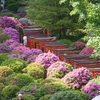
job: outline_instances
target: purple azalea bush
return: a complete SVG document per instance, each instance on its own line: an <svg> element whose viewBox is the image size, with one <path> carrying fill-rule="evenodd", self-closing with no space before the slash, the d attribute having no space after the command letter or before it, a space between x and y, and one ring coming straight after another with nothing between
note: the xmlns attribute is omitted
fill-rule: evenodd
<svg viewBox="0 0 100 100"><path fill-rule="evenodd" d="M35 61L35 62L39 63L45 67L46 68L47 68L52 64L58 61L60 61L59 57L52 53L48 52L49 53L43 53L38 56Z"/></svg>
<svg viewBox="0 0 100 100"><path fill-rule="evenodd" d="M94 97L100 95L100 77L98 77L90 81L82 88L82 92L86 93L92 97Z"/></svg>
<svg viewBox="0 0 100 100"><path fill-rule="evenodd" d="M9 16L3 16L5 17L0 17L0 27L4 28L9 27L15 28L16 29L17 28L17 24L19 23L17 23L15 18L7 17Z"/></svg>
<svg viewBox="0 0 100 100"><path fill-rule="evenodd" d="M23 44L16 42L18 41L12 40L8 40L6 41L0 45L0 53L11 53L14 48L18 46L21 46Z"/></svg>
<svg viewBox="0 0 100 100"><path fill-rule="evenodd" d="M76 41L75 43L75 47L79 49L83 49L85 47L85 43L80 41Z"/></svg>
<svg viewBox="0 0 100 100"><path fill-rule="evenodd" d="M71 70L72 72L72 66L71 65L61 61L58 61L54 63L47 69L47 78L62 78L65 74L70 72Z"/></svg>
<svg viewBox="0 0 100 100"><path fill-rule="evenodd" d="M70 72L63 77L62 80L68 88L73 89L81 89L82 87L82 86L86 85L91 78L92 76L91 72L87 69L85 68L77 68L79 69L75 69L71 72Z"/></svg>
<svg viewBox="0 0 100 100"><path fill-rule="evenodd" d="M4 33L2 34L6 34L10 36L11 38L12 39L16 41L19 41L19 32L15 29L11 27L7 28L6 28L0 32Z"/></svg>

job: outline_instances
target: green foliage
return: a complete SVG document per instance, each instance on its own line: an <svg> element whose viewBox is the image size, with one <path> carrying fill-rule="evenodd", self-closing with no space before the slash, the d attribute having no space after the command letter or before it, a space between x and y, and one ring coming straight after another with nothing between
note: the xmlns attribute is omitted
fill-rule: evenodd
<svg viewBox="0 0 100 100"><path fill-rule="evenodd" d="M13 70L10 68L6 66L0 66L0 76L2 77L6 77L13 73Z"/></svg>
<svg viewBox="0 0 100 100"><path fill-rule="evenodd" d="M31 0L30 1L27 8L27 13L30 18L41 26L49 30L52 35L56 35L59 38L66 38L66 34L70 35L69 34L69 33L73 34L74 33L81 33L78 29L82 29L84 27L83 24L84 23L76 23L78 22L77 17L78 19L78 15L72 16L70 16L70 11L72 10L72 6L70 5L69 0L65 2L65 4L60 5L59 2L59 0L33 0L35 1ZM77 27L77 30L76 28Z"/></svg>
<svg viewBox="0 0 100 100"><path fill-rule="evenodd" d="M62 90L63 91L67 90L67 87L63 84L65 83L60 82L62 81L58 82L60 81L55 82L56 81L53 82L49 83L51 82L47 83L46 83L38 89L37 90L35 94L34 94L36 98L36 100L37 100L42 96L49 94L54 94L54 93Z"/></svg>
<svg viewBox="0 0 100 100"><path fill-rule="evenodd" d="M28 69L28 72L27 73L35 79L39 79L44 78L44 70L43 72L40 68L36 67L35 67Z"/></svg>
<svg viewBox="0 0 100 100"><path fill-rule="evenodd" d="M0 93L2 91L4 87L5 87L3 83L0 83Z"/></svg>
<svg viewBox="0 0 100 100"><path fill-rule="evenodd" d="M6 34L4 34L0 33L0 43L2 43L9 39L11 38Z"/></svg>
<svg viewBox="0 0 100 100"><path fill-rule="evenodd" d="M14 17L13 13L11 12L5 12L7 13L2 13L1 12L0 17L6 16L10 17Z"/></svg>
<svg viewBox="0 0 100 100"><path fill-rule="evenodd" d="M4 61L1 65L1 66L5 66L9 67L15 71L13 72L21 72L21 71L26 65L25 61L22 60L17 58L10 58L12 59L8 59Z"/></svg>
<svg viewBox="0 0 100 100"><path fill-rule="evenodd" d="M39 100L49 100L52 95L49 94L47 95L42 96Z"/></svg>
<svg viewBox="0 0 100 100"><path fill-rule="evenodd" d="M19 91L19 87L16 85L10 85L6 86L5 88L3 88L2 92L3 96L7 97L5 98L10 98L15 97L15 94Z"/></svg>
<svg viewBox="0 0 100 100"><path fill-rule="evenodd" d="M100 76L97 77L97 78L90 80L96 84L100 85Z"/></svg>
<svg viewBox="0 0 100 100"><path fill-rule="evenodd" d="M87 100L88 96L85 94L79 91L62 91L57 93L56 93L48 100Z"/></svg>
<svg viewBox="0 0 100 100"><path fill-rule="evenodd" d="M0 53L0 66L2 62L8 59L8 56L11 54L7 53Z"/></svg>
<svg viewBox="0 0 100 100"><path fill-rule="evenodd" d="M27 67L23 69L23 72L27 72L28 70L32 68L37 67L44 71L44 68L41 64L37 63L30 63Z"/></svg>
<svg viewBox="0 0 100 100"><path fill-rule="evenodd" d="M4 83L9 84L9 83L11 84L18 85L16 86L22 87L26 85L29 85L32 81L33 83L33 78L30 76L26 74L22 74L21 73L17 74L13 74L9 76L6 78L6 82Z"/></svg>

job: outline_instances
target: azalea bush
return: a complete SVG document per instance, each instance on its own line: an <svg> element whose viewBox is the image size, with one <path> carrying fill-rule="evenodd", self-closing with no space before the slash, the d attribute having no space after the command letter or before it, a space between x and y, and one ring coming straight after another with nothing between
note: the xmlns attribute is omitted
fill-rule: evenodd
<svg viewBox="0 0 100 100"><path fill-rule="evenodd" d="M69 89L81 89L82 87L82 86L86 85L91 78L92 76L91 72L87 69L85 68L77 68L79 69L75 69L71 72L70 72L63 77L62 80Z"/></svg>
<svg viewBox="0 0 100 100"><path fill-rule="evenodd" d="M10 68L6 66L0 66L0 76L2 77L6 77L13 73L13 70Z"/></svg>
<svg viewBox="0 0 100 100"><path fill-rule="evenodd" d="M83 87L82 92L86 93L92 97L94 97L98 95L100 95L100 77L98 77L90 81Z"/></svg>
<svg viewBox="0 0 100 100"><path fill-rule="evenodd" d="M30 84L31 82L35 82L34 81L32 77L28 75L23 73L18 73L20 74L13 74L9 76L5 79L5 82L8 86L9 84L9 83L13 85L16 85L21 88L24 86L26 86Z"/></svg>
<svg viewBox="0 0 100 100"><path fill-rule="evenodd" d="M11 27L7 28L6 28L0 32L4 33L2 34L6 34L10 36L11 38L12 39L19 42L19 32L15 29Z"/></svg>
<svg viewBox="0 0 100 100"><path fill-rule="evenodd" d="M48 100L71 100L69 99L76 100L88 100L89 98L86 94L82 93L79 91L74 91L76 90L72 91L71 90L69 91L61 91L57 93L56 93Z"/></svg>
<svg viewBox="0 0 100 100"><path fill-rule="evenodd" d="M36 62L41 64L46 68L47 68L52 64L58 61L59 61L59 57L58 57L52 53L48 52L49 53L43 53L38 56L35 61Z"/></svg>
<svg viewBox="0 0 100 100"><path fill-rule="evenodd" d="M12 59L8 59L4 61L1 65L2 66L6 66L12 69L13 70L15 71L13 72L21 72L21 71L26 65L25 61L22 60L17 58L10 58Z"/></svg>
<svg viewBox="0 0 100 100"><path fill-rule="evenodd" d="M88 56L91 56L93 52L95 49L96 48L91 47L87 47L83 49L82 50L80 53L80 54L84 54Z"/></svg>
<svg viewBox="0 0 100 100"><path fill-rule="evenodd" d="M71 71L73 70L71 69L73 69L71 65L64 62L58 61L54 63L47 69L47 78L62 78L63 76Z"/></svg>
<svg viewBox="0 0 100 100"><path fill-rule="evenodd" d="M83 49L85 47L85 43L80 41L76 41L75 43L75 47L78 49Z"/></svg>

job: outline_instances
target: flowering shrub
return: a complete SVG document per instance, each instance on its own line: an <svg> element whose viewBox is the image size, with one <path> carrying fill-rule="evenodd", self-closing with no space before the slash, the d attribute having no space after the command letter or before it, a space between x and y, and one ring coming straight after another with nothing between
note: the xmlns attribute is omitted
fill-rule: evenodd
<svg viewBox="0 0 100 100"><path fill-rule="evenodd" d="M13 18L13 20L11 17L5 16L4 17L0 17L0 27L4 28L9 27L15 28L16 29L17 28L17 24L19 24L15 21L17 20Z"/></svg>
<svg viewBox="0 0 100 100"><path fill-rule="evenodd" d="M13 15L20 17L25 17L26 14L24 13L17 13Z"/></svg>
<svg viewBox="0 0 100 100"><path fill-rule="evenodd" d="M13 72L21 72L21 71L26 65L25 61L22 60L17 58L11 58L13 59L8 59L4 61L1 65L1 66L5 66L9 67L15 71Z"/></svg>
<svg viewBox="0 0 100 100"><path fill-rule="evenodd" d="M8 9L4 9L0 11L2 12L0 13L5 13L10 11Z"/></svg>
<svg viewBox="0 0 100 100"><path fill-rule="evenodd" d="M94 48L92 47L87 47L83 49L80 53L81 54L86 54L87 56L91 56L92 52L93 54Z"/></svg>
<svg viewBox="0 0 100 100"><path fill-rule="evenodd" d="M11 68L10 68L6 66L0 66L0 76L2 77L6 77L14 72L13 71Z"/></svg>
<svg viewBox="0 0 100 100"><path fill-rule="evenodd" d="M96 77L98 78L92 80L85 85L82 90L82 92L84 92L93 97L94 97L100 94L100 77Z"/></svg>
<svg viewBox="0 0 100 100"><path fill-rule="evenodd" d="M0 53L11 53L14 48L18 46L19 46L23 45L19 43L16 41L12 40L8 40L1 45L0 46Z"/></svg>
<svg viewBox="0 0 100 100"><path fill-rule="evenodd" d="M79 68L77 69L76 69L71 72L70 72L63 77L62 80L68 88L73 89L79 89L86 84L87 84L90 79L91 79L92 75L89 70L88 70L85 68Z"/></svg>
<svg viewBox="0 0 100 100"><path fill-rule="evenodd" d="M71 71L72 71L72 66L71 65L64 62L58 61L54 63L47 69L47 78L54 78L52 77L57 78L61 78L67 73Z"/></svg>
<svg viewBox="0 0 100 100"><path fill-rule="evenodd" d="M19 41L19 32L15 29L11 27L7 28L6 28L3 30L2 31L3 34L8 34L11 38L12 39L16 41Z"/></svg>
<svg viewBox="0 0 100 100"><path fill-rule="evenodd" d="M75 43L75 47L81 49L83 49L85 47L85 43L78 41L76 42Z"/></svg>
<svg viewBox="0 0 100 100"><path fill-rule="evenodd" d="M58 57L52 53L48 52L49 53L43 53L38 56L35 61L36 62L42 64L44 66L46 67L44 68L47 68L52 64L58 61L59 61L59 57Z"/></svg>

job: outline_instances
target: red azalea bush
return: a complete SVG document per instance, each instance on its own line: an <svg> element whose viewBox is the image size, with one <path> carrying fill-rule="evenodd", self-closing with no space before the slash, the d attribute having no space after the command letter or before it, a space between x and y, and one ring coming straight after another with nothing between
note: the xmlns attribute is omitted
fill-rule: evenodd
<svg viewBox="0 0 100 100"><path fill-rule="evenodd" d="M62 80L68 88L73 89L78 89L82 88L82 86L86 85L91 78L92 76L91 72L87 69L85 68L77 68L79 69L75 69L71 72L70 72L63 77Z"/></svg>
<svg viewBox="0 0 100 100"><path fill-rule="evenodd" d="M72 71L72 66L71 65L64 62L58 61L54 63L47 69L47 78L61 78L67 73L71 71Z"/></svg>
<svg viewBox="0 0 100 100"><path fill-rule="evenodd" d="M86 54L87 56L91 56L92 52L93 54L94 48L92 47L87 47L83 49L80 53L81 54Z"/></svg>

